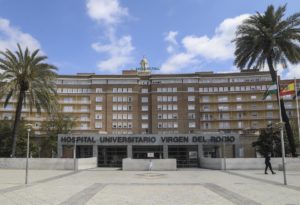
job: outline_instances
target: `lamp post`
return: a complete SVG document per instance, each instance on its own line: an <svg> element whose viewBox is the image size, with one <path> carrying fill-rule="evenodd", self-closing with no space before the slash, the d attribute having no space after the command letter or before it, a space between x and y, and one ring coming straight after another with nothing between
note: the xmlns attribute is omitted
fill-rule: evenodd
<svg viewBox="0 0 300 205"><path fill-rule="evenodd" d="M286 173L285 164L285 147L284 143L283 130L284 122L280 121L282 122L275 123L275 127L279 129L280 129L281 140L281 144L282 158L282 165L284 181L284 185L287 185Z"/></svg>
<svg viewBox="0 0 300 205"><path fill-rule="evenodd" d="M77 144L76 141L77 143L77 138L75 137L74 145L73 152L73 159L74 163L73 161L74 165L74 171L75 173L77 169L76 168L76 152L77 146L76 148Z"/></svg>
<svg viewBox="0 0 300 205"><path fill-rule="evenodd" d="M225 172L226 170L226 164L225 151L225 139L223 136L223 156L224 168Z"/></svg>
<svg viewBox="0 0 300 205"><path fill-rule="evenodd" d="M30 133L32 128L32 124L28 124L24 125L27 127L27 135L28 133L27 138L27 147L26 162L26 169L25 180L25 184L29 183L28 182L28 163L29 153L29 149Z"/></svg>

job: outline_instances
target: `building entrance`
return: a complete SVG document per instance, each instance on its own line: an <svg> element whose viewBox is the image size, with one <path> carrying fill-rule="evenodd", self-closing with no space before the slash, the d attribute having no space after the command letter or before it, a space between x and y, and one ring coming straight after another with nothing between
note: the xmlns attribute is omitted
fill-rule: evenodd
<svg viewBox="0 0 300 205"><path fill-rule="evenodd" d="M98 167L121 167L122 165L122 159L127 157L127 146L98 146Z"/></svg>
<svg viewBox="0 0 300 205"><path fill-rule="evenodd" d="M163 157L163 146L133 146L132 151L134 160L135 159L162 159Z"/></svg>
<svg viewBox="0 0 300 205"><path fill-rule="evenodd" d="M176 158L177 163L177 167L187 167L185 168L192 167L198 167L198 147L196 146L179 146L171 145L169 146L168 147L168 158Z"/></svg>
<svg viewBox="0 0 300 205"><path fill-rule="evenodd" d="M88 158L93 156L93 146L90 146L86 145L88 146L76 146L76 158Z"/></svg>

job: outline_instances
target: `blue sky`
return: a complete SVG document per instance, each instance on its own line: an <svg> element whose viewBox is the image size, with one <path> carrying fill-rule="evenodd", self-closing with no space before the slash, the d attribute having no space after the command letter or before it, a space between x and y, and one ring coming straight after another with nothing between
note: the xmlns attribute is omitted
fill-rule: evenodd
<svg viewBox="0 0 300 205"><path fill-rule="evenodd" d="M235 29L247 16L256 12L263 12L271 4L277 6L287 3L287 15L300 11L300 3L295 0L286 1L266 0L166 0L55 0L49 1L43 0L0 0L0 49L14 49L17 42L32 49L40 48L44 54L48 56L48 61L59 68L59 74L75 74L79 72L93 72L98 74L119 73L124 69L139 67L139 62L144 55L152 66L160 67L160 71L154 71L160 73L182 73L200 71L228 72L237 70L233 64L233 54L234 46L231 42L234 36ZM300 65L294 65L282 75L290 78L295 72L300 78Z"/></svg>

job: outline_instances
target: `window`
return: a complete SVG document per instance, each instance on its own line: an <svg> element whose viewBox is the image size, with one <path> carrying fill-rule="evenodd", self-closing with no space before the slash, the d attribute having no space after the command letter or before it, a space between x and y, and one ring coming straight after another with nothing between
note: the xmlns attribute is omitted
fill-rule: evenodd
<svg viewBox="0 0 300 205"><path fill-rule="evenodd" d="M252 95L251 98L251 100L253 100L257 99L257 96L256 95Z"/></svg>
<svg viewBox="0 0 300 205"><path fill-rule="evenodd" d="M237 119L242 119L243 115L241 112L238 112L237 115Z"/></svg>
<svg viewBox="0 0 300 205"><path fill-rule="evenodd" d="M119 113L118 115L117 113L117 118L118 120L122 120L123 115Z"/></svg>
<svg viewBox="0 0 300 205"><path fill-rule="evenodd" d="M266 116L267 114L267 118L273 118L273 112L267 112Z"/></svg>
<svg viewBox="0 0 300 205"><path fill-rule="evenodd" d="M267 105L267 109L273 109L273 104L272 103L268 103Z"/></svg>
<svg viewBox="0 0 300 205"><path fill-rule="evenodd" d="M116 102L117 102L118 99L117 96L113 96L113 100L111 101Z"/></svg>
<svg viewBox="0 0 300 205"><path fill-rule="evenodd" d="M147 88L143 88L142 90L141 88L141 93L148 93L148 89Z"/></svg>
<svg viewBox="0 0 300 205"><path fill-rule="evenodd" d="M265 99L266 100L272 100L272 95L268 95Z"/></svg>
<svg viewBox="0 0 300 205"><path fill-rule="evenodd" d="M225 111L229 110L229 106L227 105L219 105L218 108L219 111Z"/></svg>
<svg viewBox="0 0 300 205"><path fill-rule="evenodd" d="M148 103L148 97L142 97L142 103Z"/></svg>
<svg viewBox="0 0 300 205"><path fill-rule="evenodd" d="M251 114L252 118L257 118L258 117L258 113L256 112L252 112Z"/></svg>
<svg viewBox="0 0 300 205"><path fill-rule="evenodd" d="M157 100L158 102L162 102L163 97L161 96L157 96Z"/></svg>
<svg viewBox="0 0 300 205"><path fill-rule="evenodd" d="M196 123L194 122L189 122L189 128L195 128L196 127Z"/></svg>
<svg viewBox="0 0 300 205"><path fill-rule="evenodd" d="M89 102L89 97L83 97L82 96L81 101L86 103Z"/></svg>
<svg viewBox="0 0 300 205"><path fill-rule="evenodd" d="M177 119L178 118L178 114L177 113L173 113L173 119Z"/></svg>
<svg viewBox="0 0 300 205"><path fill-rule="evenodd" d="M96 93L102 93L103 91L103 89L101 88L96 88Z"/></svg>
<svg viewBox="0 0 300 205"><path fill-rule="evenodd" d="M187 91L190 92L194 92L194 87L188 87Z"/></svg>
<svg viewBox="0 0 300 205"><path fill-rule="evenodd" d="M195 100L195 96L188 96L188 101L190 102L194 102Z"/></svg>
<svg viewBox="0 0 300 205"><path fill-rule="evenodd" d="M210 102L210 97L208 96L203 96L202 99L203 102Z"/></svg>
<svg viewBox="0 0 300 205"><path fill-rule="evenodd" d="M252 121L251 124L251 128L258 128L258 122L256 121Z"/></svg>
<svg viewBox="0 0 300 205"><path fill-rule="evenodd" d="M64 106L64 112L72 112L73 110L73 106Z"/></svg>
<svg viewBox="0 0 300 205"><path fill-rule="evenodd" d="M143 115L141 116L142 120L148 120L148 115Z"/></svg>
<svg viewBox="0 0 300 205"><path fill-rule="evenodd" d="M227 102L228 100L228 96L218 96L218 102Z"/></svg>
<svg viewBox="0 0 300 205"><path fill-rule="evenodd" d="M104 99L100 96L97 96L96 98L96 102L102 102L103 100Z"/></svg>
<svg viewBox="0 0 300 205"><path fill-rule="evenodd" d="M96 105L96 110L98 111L102 110L102 106L100 105Z"/></svg>
<svg viewBox="0 0 300 205"><path fill-rule="evenodd" d="M173 102L177 102L177 96L173 96Z"/></svg>
<svg viewBox="0 0 300 205"><path fill-rule="evenodd" d="M223 120L228 120L230 118L229 113L220 113L219 116L220 119Z"/></svg>
<svg viewBox="0 0 300 205"><path fill-rule="evenodd" d="M293 108L293 106L292 102L285 102L285 106L288 110L289 109Z"/></svg>
<svg viewBox="0 0 300 205"><path fill-rule="evenodd" d="M188 119L195 119L195 113L188 113Z"/></svg>
<svg viewBox="0 0 300 205"><path fill-rule="evenodd" d="M73 98L69 97L65 97L67 98L64 98L64 102L67 103L69 103L73 101Z"/></svg>
<svg viewBox="0 0 300 205"><path fill-rule="evenodd" d="M211 124L207 122L205 123L204 124L203 128L206 129L210 129L211 125Z"/></svg>
<svg viewBox="0 0 300 205"><path fill-rule="evenodd" d="M81 123L81 124L80 128L83 129L88 129L88 124L86 123Z"/></svg>
<svg viewBox="0 0 300 205"><path fill-rule="evenodd" d="M148 111L148 106L142 106L142 111Z"/></svg>
<svg viewBox="0 0 300 205"><path fill-rule="evenodd" d="M83 113L80 117L80 120L83 121L88 121L89 119L88 115L84 114Z"/></svg>
<svg viewBox="0 0 300 205"><path fill-rule="evenodd" d="M241 128L239 129L243 128L243 122L242 121L238 121L237 124L238 128Z"/></svg>
<svg viewBox="0 0 300 205"><path fill-rule="evenodd" d="M102 114L95 114L95 119L97 120L101 120L102 118Z"/></svg>
<svg viewBox="0 0 300 205"><path fill-rule="evenodd" d="M242 96L236 96L236 101L242 101Z"/></svg>
<svg viewBox="0 0 300 205"><path fill-rule="evenodd" d="M203 111L210 111L210 106L208 105L203 105Z"/></svg>
<svg viewBox="0 0 300 205"><path fill-rule="evenodd" d="M132 120L132 114L128 114L128 120Z"/></svg>
<svg viewBox="0 0 300 205"><path fill-rule="evenodd" d="M95 128L99 129L102 128L102 122L96 122L95 124Z"/></svg>
<svg viewBox="0 0 300 205"><path fill-rule="evenodd" d="M147 129L148 127L148 123L142 123L142 129Z"/></svg>
<svg viewBox="0 0 300 205"><path fill-rule="evenodd" d="M188 110L195 110L195 105L188 105Z"/></svg>
<svg viewBox="0 0 300 205"><path fill-rule="evenodd" d="M230 123L228 122L219 122L219 129L226 129L230 128Z"/></svg>
<svg viewBox="0 0 300 205"><path fill-rule="evenodd" d="M174 122L173 125L174 128L178 128L178 123L176 122Z"/></svg>
<svg viewBox="0 0 300 205"><path fill-rule="evenodd" d="M162 128L163 126L162 122L158 122L158 128Z"/></svg>
<svg viewBox="0 0 300 205"><path fill-rule="evenodd" d="M242 105L241 104L237 104L236 107L237 110L242 110Z"/></svg>
<svg viewBox="0 0 300 205"><path fill-rule="evenodd" d="M117 111L117 105L113 105L113 111Z"/></svg>

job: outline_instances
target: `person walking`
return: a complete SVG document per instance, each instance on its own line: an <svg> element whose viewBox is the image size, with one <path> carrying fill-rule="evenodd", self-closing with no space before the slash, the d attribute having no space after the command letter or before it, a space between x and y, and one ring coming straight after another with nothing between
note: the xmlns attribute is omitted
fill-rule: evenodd
<svg viewBox="0 0 300 205"><path fill-rule="evenodd" d="M265 156L265 166L266 164L265 169L265 174L269 174L267 172L268 167L272 173L273 174L277 174L273 171L272 166L270 161L271 159L270 154L269 154Z"/></svg>

